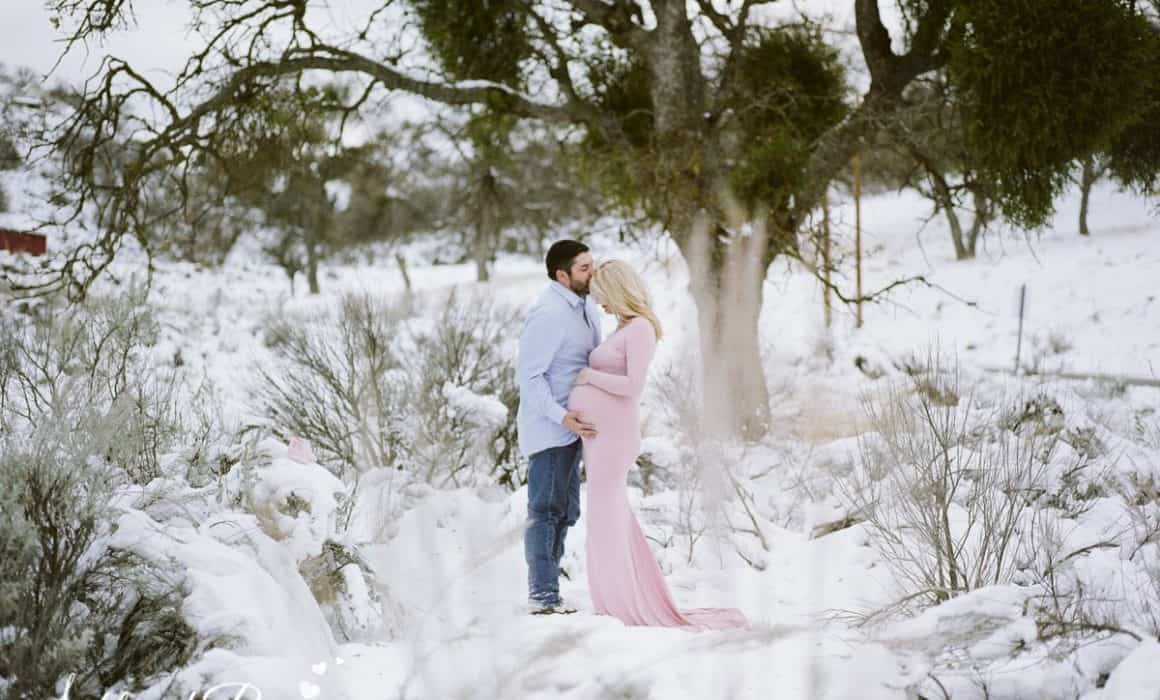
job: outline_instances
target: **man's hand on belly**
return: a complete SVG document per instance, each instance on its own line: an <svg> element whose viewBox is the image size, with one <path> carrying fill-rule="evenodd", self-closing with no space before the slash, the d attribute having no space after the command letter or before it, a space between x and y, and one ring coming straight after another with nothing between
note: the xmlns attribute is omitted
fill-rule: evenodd
<svg viewBox="0 0 1160 700"><path fill-rule="evenodd" d="M585 439L593 439L598 435L594 425L584 422L578 413L570 411L564 417L562 424Z"/></svg>

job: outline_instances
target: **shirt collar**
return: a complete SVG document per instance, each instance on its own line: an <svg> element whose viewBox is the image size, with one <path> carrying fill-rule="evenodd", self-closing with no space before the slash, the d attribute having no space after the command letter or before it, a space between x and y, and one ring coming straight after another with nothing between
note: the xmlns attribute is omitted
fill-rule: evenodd
<svg viewBox="0 0 1160 700"><path fill-rule="evenodd" d="M582 304L584 300L572 290L555 280L550 283L551 288L555 290L559 294L574 308Z"/></svg>

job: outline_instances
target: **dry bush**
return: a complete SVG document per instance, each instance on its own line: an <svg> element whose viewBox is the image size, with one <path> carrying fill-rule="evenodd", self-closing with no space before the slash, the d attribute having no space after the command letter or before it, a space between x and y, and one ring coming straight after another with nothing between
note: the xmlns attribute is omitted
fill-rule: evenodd
<svg viewBox="0 0 1160 700"><path fill-rule="evenodd" d="M716 545L727 544L754 569L764 570L765 562L754 559L740 543L751 539L755 546L766 552L771 549L762 524L764 517L758 515L759 508L750 479L739 476L746 471L743 466L751 461L751 445L717 437L708 432L695 373L696 362L687 357L663 369L653 383L655 400L652 405L663 434L672 438L658 444L657 452L644 451L637 459L637 472L629 472L630 485L641 487L645 495L671 490L676 492L678 503L667 539L659 544L668 548L677 537L683 541L686 561L693 563L698 546L708 541Z"/></svg>
<svg viewBox="0 0 1160 700"><path fill-rule="evenodd" d="M0 619L5 620L0 665L9 697L48 697L62 693L67 682L71 697L96 697L108 687L143 688L149 677L186 665L197 639L182 617L180 580L128 552L108 548L102 543L111 526L115 491L131 483L144 484L162 475L164 459L181 439L174 376L153 369L145 353L157 341L158 325L147 305L145 289L135 286L115 297L91 299L83 305L66 306L51 297L7 316L0 351L0 502Z"/></svg>
<svg viewBox="0 0 1160 700"><path fill-rule="evenodd" d="M133 482L143 484L161 475L161 457L177 443L181 433L176 407L176 384L174 375L152 367L143 353L156 342L159 326L146 302L146 290L135 286L126 293L110 298L97 298L82 306L66 306L53 299L32 308L29 317L8 318L0 351L1 430L7 433L24 433L46 419L80 423L98 414L105 425L97 451L108 462L123 468Z"/></svg>
<svg viewBox="0 0 1160 700"><path fill-rule="evenodd" d="M118 685L143 690L147 678L188 664L198 638L182 617L180 582L167 580L169 575L128 552L101 545L112 518L110 498L124 473L96 458L108 442L105 432L117 422L91 412L79 423L43 419L34 431L22 438L5 437L0 448L0 572L0 619L5 620L0 655L0 676L7 685L5 698L40 698L57 696L63 678L71 674L70 695L77 698L98 697L104 689Z"/></svg>
<svg viewBox="0 0 1160 700"><path fill-rule="evenodd" d="M695 490L702 459L696 454L698 446L706 446L711 442L706 434L701 401L692 368L696 363L683 361L671 364L664 368L651 383L656 399L654 406L662 434L672 436L672 446L676 454L675 461L673 455L653 455L646 450L638 459L639 484L647 495L661 491L683 487L687 491ZM635 478L635 472L629 472L630 481Z"/></svg>
<svg viewBox="0 0 1160 700"><path fill-rule="evenodd" d="M280 367L260 370L263 381L258 393L277 431L307 438L319 451L319 456L342 474L358 474L374 467L405 469L436 485L462 485L468 475L484 474L515 489L524 479L516 443L515 424L518 393L508 340L516 320L514 311L476 300L462 300L452 294L436 319L410 318L408 309L389 305L366 296L347 296L335 319L298 323L279 318L268 326L268 343L284 364ZM452 399L461 389L484 401L497 400L508 411L503 418L459 405Z"/></svg>
<svg viewBox="0 0 1160 700"><path fill-rule="evenodd" d="M514 350L510 345L511 329L520 327L516 310L478 299L462 299L453 291L443 304L443 310L429 327L418 327L411 335L412 351L407 354L407 370L413 382L414 448L411 458L418 472L428 482L439 485L463 485L465 476L482 472L514 489L526 480L516 441L516 416L519 394L513 362ZM465 389L477 396L495 399L506 409L506 417L467 410L448 400L446 386Z"/></svg>
<svg viewBox="0 0 1160 700"><path fill-rule="evenodd" d="M1071 522L1044 514L1037 522L1037 561L1031 582L1037 592L1029 601L1029 613L1035 618L1040 640L1055 642L1059 651L1071 652L1098 638L1121 635L1137 641L1160 638L1160 501L1151 493L1125 492L1119 495L1126 506L1126 523L1121 532L1109 532L1107 539L1087 543L1081 547L1065 549L1064 524ZM1113 553L1119 567L1104 568L1076 565L1100 550Z"/></svg>
<svg viewBox="0 0 1160 700"><path fill-rule="evenodd" d="M982 408L973 393L963 396L957 366L948 370L936 353L923 369L902 380L890 381L879 397L864 396L863 404L872 430L859 439L860 468L838 479L837 486L857 514L865 518L872 542L887 561L905 593L903 600L936 603L980 587L1009 581L1019 564L1026 560L1031 505L1046 491L1049 468L1057 442L1056 433L1004 424L1002 410Z"/></svg>
<svg viewBox="0 0 1160 700"><path fill-rule="evenodd" d="M180 421L183 428L184 438L175 455L184 469L183 479L196 489L216 481L220 483L234 466L245 461L252 461L261 433L252 426L238 426L227 419L221 409L223 402L214 383L207 376L186 398Z"/></svg>
<svg viewBox="0 0 1160 700"><path fill-rule="evenodd" d="M396 464L404 448L403 417L409 399L407 383L394 342L401 330L402 310L367 295L345 297L335 319L304 321L280 318L267 324L267 342L283 363L281 367L258 369L262 382L258 394L278 430L310 440L321 459L341 472Z"/></svg>

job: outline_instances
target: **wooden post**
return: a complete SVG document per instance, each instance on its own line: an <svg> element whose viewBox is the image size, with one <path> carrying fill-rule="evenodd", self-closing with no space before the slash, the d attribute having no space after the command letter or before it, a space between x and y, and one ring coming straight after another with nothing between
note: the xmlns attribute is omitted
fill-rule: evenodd
<svg viewBox="0 0 1160 700"><path fill-rule="evenodd" d="M831 279L831 264L830 260L831 250L830 222L829 217L828 187L823 195L823 266L824 292L824 317L826 328L830 327L832 322Z"/></svg>
<svg viewBox="0 0 1160 700"><path fill-rule="evenodd" d="M1024 319L1026 295L1026 284L1022 284L1020 290L1018 312L1019 318L1018 323L1017 346L1015 361L1014 373L1018 374L1020 369L1021 344Z"/></svg>
<svg viewBox="0 0 1160 700"><path fill-rule="evenodd" d="M863 323L862 306L862 258L860 201L861 189L861 177L860 154L855 154L853 161L853 171L855 206L855 237L856 271L856 296L857 300L856 311L856 328L861 328Z"/></svg>

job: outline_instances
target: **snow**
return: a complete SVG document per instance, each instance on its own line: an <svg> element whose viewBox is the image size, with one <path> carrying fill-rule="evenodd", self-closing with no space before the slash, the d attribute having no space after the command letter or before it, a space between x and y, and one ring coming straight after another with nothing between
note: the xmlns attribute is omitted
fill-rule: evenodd
<svg viewBox="0 0 1160 700"><path fill-rule="evenodd" d="M1103 692L1098 696L1100 700L1155 700L1160 697L1160 642L1149 640L1142 643L1125 658L1116 668Z"/></svg>
<svg viewBox="0 0 1160 700"><path fill-rule="evenodd" d="M176 581L185 595L182 607L184 617L203 639L222 639L225 645L208 651L174 678L174 687L184 695L214 683L248 681L273 697L288 697L297 692L295 677L308 665L331 656L336 650L334 639L309 589L299 574L292 553L264 533L255 517L238 514L219 515L197 526L187 527L158 523L140 511L129 510L117 522L109 544L131 551L182 577ZM163 697L160 686L155 692L133 697Z"/></svg>
<svg viewBox="0 0 1160 700"><path fill-rule="evenodd" d="M738 606L755 622L753 631L692 634L679 630L632 628L593 613L586 587L584 516L567 538L562 593L580 612L544 618L524 615L526 580L522 536L528 494L481 482L469 488L438 489L391 465L360 465L357 489L324 466L289 460L285 444L271 437L258 402L261 370L278 365L263 332L271 316L317 324L351 292L394 301L405 293L392 253L322 267L322 295L292 294L284 273L242 245L220 270L159 260L151 298L163 331L150 356L176 370L190 389L210 386L215 420L228 430L254 425L263 436L225 476L195 488L173 474L119 496L123 510L109 541L159 564L181 585L183 614L202 637L230 640L200 654L175 679L184 694L219 683L252 683L266 698L491 697L549 698L906 698L918 688L938 698L932 675L956 698L1009 697L1156 698L1159 646L1117 634L1068 652L1041 641L1027 605L1041 591L1025 580L982 588L910 616L858 627L855 620L898 599L898 585L862 524L812 539L814 528L849 514L830 477L852 468L867 427L858 399L877 385L854 366L860 356L892 378L898 364L935 342L958 361L980 400L994 406L1014 396L1050 395L1062 409L1054 427L1070 436L1048 463L1049 489L1066 491L1067 468L1082 450L1081 432L1100 445L1099 470L1082 483L1100 491L1079 515L1046 506L1036 512L1054 524L1059 555L1075 553L1070 572L1093 596L1111 601L1103 611L1143 637L1155 592L1147 587L1160 555L1132 551L1147 527L1133 520L1121 492L1160 482L1160 389L988 372L1012 367L1016 341L1015 294L1028 285L1022 361L1028 368L1155 377L1160 359L1160 252L1155 204L1100 185L1093 196L1090 239L1076 235L1074 193L1064 200L1049 228L1032 238L1004 230L984 239L978 260L956 262L941 218L924 225L930 207L911 193L873 195L862 202L866 291L918 274L932 282L898 288L884 302L866 305L864 327L855 329L852 309L836 308L834 326L824 327L820 285L806 270L778 261L769 271L759 329L775 419L771 436L757 445L690 446L667 422L655 385L645 397L643 451L660 472L647 486L634 473L628 495L681 607ZM655 357L655 381L668 366L683 374L694 367L697 323L684 264L667 238L622 246L608 221L590 241L598 258L626 257L643 270L667 334ZM431 324L450 290L525 310L545 283L540 261L501 255L491 283L475 283L473 264L430 264L448 245L437 239L404 248L414 292ZM725 502L720 513L703 513L677 484L698 458L726 468L753 493L752 503ZM474 428L485 432L508 421L508 409L494 395L447 382L439 393ZM363 559L337 567L335 597L320 604L304 572L331 544L340 545ZM837 196L832 217L844 291L852 292L852 203ZM22 224L27 191L44 185L34 173L0 173L16 206L0 225ZM161 684L135 697L164 697ZM117 263L123 273L139 262L129 257Z"/></svg>
<svg viewBox="0 0 1160 700"><path fill-rule="evenodd" d="M481 428L497 428L502 426L508 421L508 408L494 396L477 394L466 388L447 382L442 388L442 395L455 412L465 415L470 422Z"/></svg>
<svg viewBox="0 0 1160 700"><path fill-rule="evenodd" d="M811 527L841 515L841 504L822 489L813 497L790 485L794 470L809 482L808 465L841 464L855 453L861 418L856 399L868 382L852 365L855 355L869 356L886 370L936 337L979 381L1013 389L1049 391L1061 401L1066 426L1092 425L1106 445L1128 457L1121 473L1153 474L1160 460L1125 427L1158 406L1157 391L1134 386L1111 398L1098 385L1011 379L979 371L985 366L1010 366L1014 348L1013 294L1024 281L1031 291L1023 352L1041 368L1150 375L1160 330L1144 281L1160 273L1160 259L1150 243L1157 229L1148 204L1103 186L1094 197L1091 240L1076 237L1067 199L1051 229L1030 245L1011 233L987 241L977 261L956 263L937 220L917 236L925 205L910 195L885 195L864 200L867 289L910 274L923 274L942 288L906 287L884 304L866 306L864 328L855 331L849 310L838 309L833 329L823 327L819 286L806 272L774 264L760 325L779 422L769 443L730 457L744 476L773 472L752 481L766 544L709 531L690 555L680 522L681 493L630 489L630 497L681 606L737 605L757 623L752 632L691 635L678 630L628 628L592 613L584 585L584 527L576 527L568 536L562 594L581 611L566 618L535 618L522 614L525 582L522 542L526 495L483 488L435 490L384 468L367 472L350 534L374 571L384 624L381 637L337 644L324 677L300 671L293 681L332 680L335 697L604 697L617 694L672 698L902 698L940 666L948 636L955 634L1000 697L1089 693L1100 673L1115 672L1133 647L1124 639L1092 646L1080 657L1084 675L1043 655L1018 655L1036 640L1034 624L1021 608L1030 591L1016 586L991 587L950 601L914 618L871 630L852 627L838 611L870 611L893 600L894 586L861 526L809 540ZM164 306L178 327L198 321L185 338L194 365L243 398L251 371L238 357L264 362L256 325L266 309L307 311L331 305L343 292L358 291L389 297L403 290L390 262L328 267L321 300L290 296L283 278L257 263L235 260L222 271L190 270L162 277ZM645 270L669 338L658 351L657 368L685 358L697 321L684 285L684 266L664 241L650 248L625 248L604 240L597 257L628 256ZM437 296L454 287L526 308L543 282L539 262L501 256L492 283L477 285L470 264L429 266L408 253L416 293ZM1109 496L1069 529L1062 549L1071 551L1100 541L1123 515L1122 503ZM678 470L684 457L675 436L663 432L658 407L647 404L645 451L661 467ZM441 391L451 404L491 426L507 413L495 399L449 384ZM1121 561L1117 552L1097 550L1083 559L1097 582ZM973 676L939 673L943 683L967 698L978 692ZM841 245L849 245L850 203L842 202L833 214ZM1046 341L1050 333L1067 337L1069 348L1053 352ZM1112 430L1092 422L1092 412L1100 412ZM832 359L817 358L819 346L831 348ZM967 307L942 290L977 303Z"/></svg>
<svg viewBox="0 0 1160 700"><path fill-rule="evenodd" d="M302 465L286 457L282 444L271 441L265 444L266 449L279 455L267 466L259 467L247 495L252 510L265 516L263 527L267 534L284 543L295 562L301 563L305 558L318 556L326 539L334 532L337 503L336 495L345 495L347 489L343 482L317 464ZM287 514L282 507L289 497L295 499L295 504Z"/></svg>

